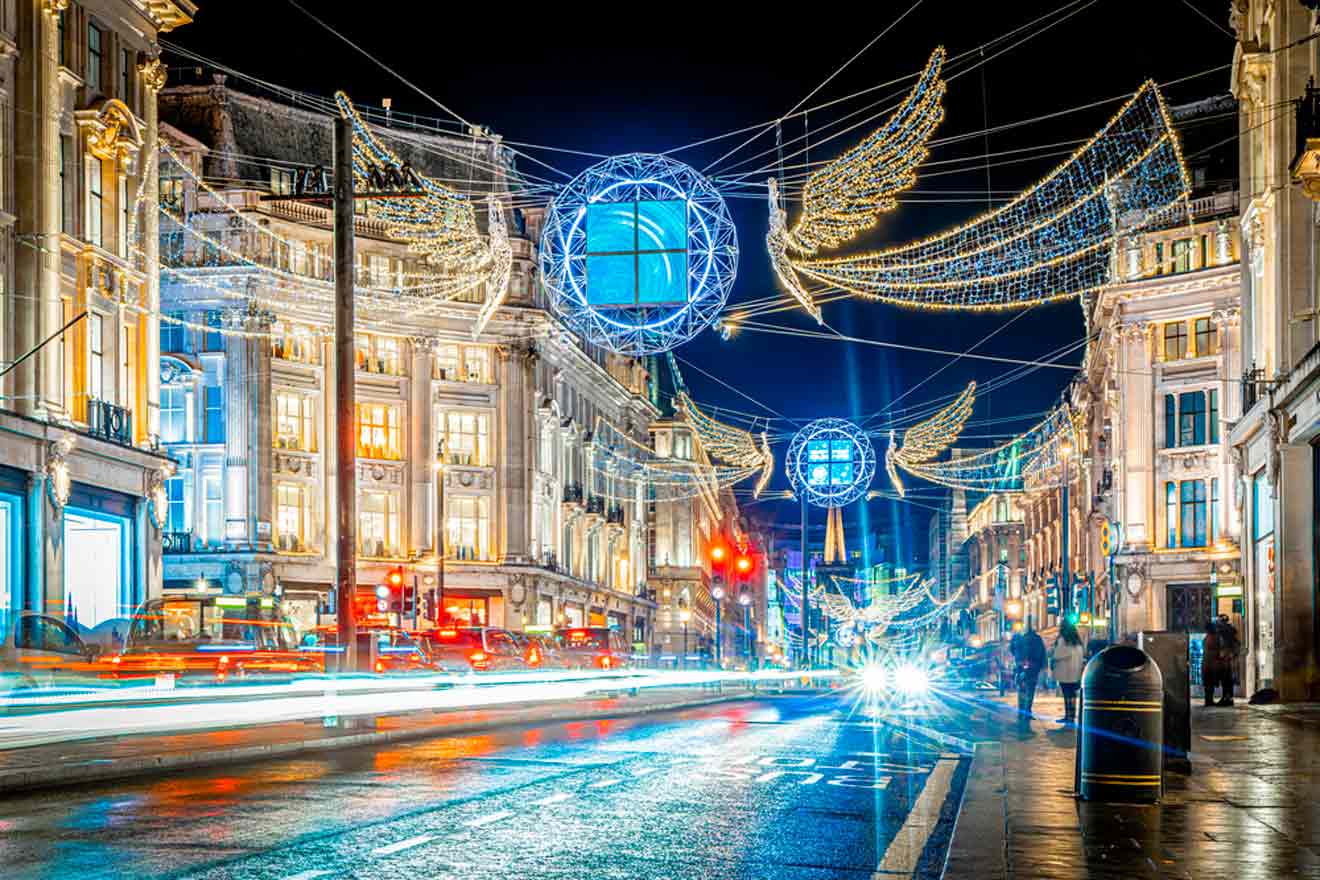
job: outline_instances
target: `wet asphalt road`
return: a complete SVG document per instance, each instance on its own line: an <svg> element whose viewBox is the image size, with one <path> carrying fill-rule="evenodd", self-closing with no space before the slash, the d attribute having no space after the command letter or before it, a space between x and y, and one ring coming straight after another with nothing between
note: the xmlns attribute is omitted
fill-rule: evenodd
<svg viewBox="0 0 1320 880"><path fill-rule="evenodd" d="M618 878L757 879L940 877L967 775L968 758L925 738L890 733L853 714L846 698L798 695L749 700L625 719L513 728L222 770L203 770L135 783L39 793L0 800L0 875L9 878L161 878L309 880L316 878L563 878L571 880Z"/></svg>

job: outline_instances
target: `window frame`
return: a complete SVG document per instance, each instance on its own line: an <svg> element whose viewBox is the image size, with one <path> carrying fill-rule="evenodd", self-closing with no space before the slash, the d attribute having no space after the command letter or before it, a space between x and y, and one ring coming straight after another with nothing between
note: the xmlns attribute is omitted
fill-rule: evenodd
<svg viewBox="0 0 1320 880"><path fill-rule="evenodd" d="M103 87L102 78L104 59L104 45L105 31L89 18L87 30L87 42L86 67L84 81L87 88L93 92L100 93Z"/></svg>
<svg viewBox="0 0 1320 880"><path fill-rule="evenodd" d="M1162 350L1164 361L1182 360L1189 356L1189 342L1187 321L1183 320L1164 322L1163 327L1163 343ZM1176 354L1170 355L1170 345L1173 341ZM1170 334L1170 328L1176 328L1176 333Z"/></svg>

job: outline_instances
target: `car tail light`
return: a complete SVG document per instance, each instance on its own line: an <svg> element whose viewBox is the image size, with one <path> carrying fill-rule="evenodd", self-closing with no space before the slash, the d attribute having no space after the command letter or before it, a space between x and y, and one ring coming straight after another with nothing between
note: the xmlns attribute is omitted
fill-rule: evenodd
<svg viewBox="0 0 1320 880"><path fill-rule="evenodd" d="M609 669L612 664L612 658L608 655L603 655L598 658L598 665L603 669Z"/></svg>
<svg viewBox="0 0 1320 880"><path fill-rule="evenodd" d="M384 664L382 660L377 660L375 664L375 669L376 673L382 673L384 670Z"/></svg>
<svg viewBox="0 0 1320 880"><path fill-rule="evenodd" d="M488 658L485 652L479 650L471 653L469 656L470 661L474 663L485 661Z"/></svg>

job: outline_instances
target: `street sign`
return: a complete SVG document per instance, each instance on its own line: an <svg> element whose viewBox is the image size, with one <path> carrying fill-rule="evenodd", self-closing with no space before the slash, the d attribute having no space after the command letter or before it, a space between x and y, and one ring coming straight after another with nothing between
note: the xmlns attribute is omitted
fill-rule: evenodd
<svg viewBox="0 0 1320 880"><path fill-rule="evenodd" d="M1061 609L1060 594L1060 590L1057 575L1051 575L1046 590L1046 613L1052 615L1058 615Z"/></svg>
<svg viewBox="0 0 1320 880"><path fill-rule="evenodd" d="M1100 527L1100 551L1103 556L1115 556L1120 548L1120 532L1118 523L1105 518Z"/></svg>

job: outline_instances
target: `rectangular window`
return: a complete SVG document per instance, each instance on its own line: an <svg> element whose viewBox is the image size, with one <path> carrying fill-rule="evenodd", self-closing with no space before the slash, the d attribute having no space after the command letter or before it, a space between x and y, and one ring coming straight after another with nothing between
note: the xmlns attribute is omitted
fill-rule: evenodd
<svg viewBox="0 0 1320 880"><path fill-rule="evenodd" d="M1164 351L1164 357L1166 361L1178 360L1187 357L1188 351L1188 342L1186 322L1178 321L1165 324L1163 329Z"/></svg>
<svg viewBox="0 0 1320 880"><path fill-rule="evenodd" d="M181 177L166 177L162 176L159 181L159 196L161 205L173 213L182 213L184 209L184 183Z"/></svg>
<svg viewBox="0 0 1320 880"><path fill-rule="evenodd" d="M397 460L402 459L399 410L397 406L382 404L357 404L357 454L368 458Z"/></svg>
<svg viewBox="0 0 1320 880"><path fill-rule="evenodd" d="M1194 319L1194 334L1195 356L1199 357L1211 355L1218 353L1218 342L1217 329L1209 317Z"/></svg>
<svg viewBox="0 0 1320 880"><path fill-rule="evenodd" d="M205 544L213 547L222 545L224 540L223 531L224 522L223 499L221 479L218 472L207 472L203 477L204 525L205 530L202 539Z"/></svg>
<svg viewBox="0 0 1320 880"><path fill-rule="evenodd" d="M1173 482L1167 482L1165 487L1166 501L1166 547L1171 548L1177 547L1178 526L1179 517L1177 484Z"/></svg>
<svg viewBox="0 0 1320 880"><path fill-rule="evenodd" d="M359 333L356 338L356 364L358 369L367 372L388 375L403 375L402 364L402 345L400 339Z"/></svg>
<svg viewBox="0 0 1320 880"><path fill-rule="evenodd" d="M1179 398L1179 446L1203 445L1206 441L1206 415L1205 394L1201 391L1180 393Z"/></svg>
<svg viewBox="0 0 1320 880"><path fill-rule="evenodd" d="M67 37L67 10L60 10L57 15L58 64L67 68L67 51L66 47Z"/></svg>
<svg viewBox="0 0 1320 880"><path fill-rule="evenodd" d="M186 388L181 385L162 385L160 391L160 415L161 441L168 443L178 443L187 441L186 400Z"/></svg>
<svg viewBox="0 0 1320 880"><path fill-rule="evenodd" d="M459 381L459 365L460 359L459 346L455 344L442 344L436 347L434 359L435 365L434 377L441 380L454 381Z"/></svg>
<svg viewBox="0 0 1320 880"><path fill-rule="evenodd" d="M61 201L60 205L61 215L60 229L67 234L73 234L73 214L72 205L73 201L72 180L68 165L72 153L71 146L71 138L62 135L60 139L60 159L59 166Z"/></svg>
<svg viewBox="0 0 1320 880"><path fill-rule="evenodd" d="M168 507L166 530L176 532L187 532L190 527L187 515L185 478L181 475L169 478L165 482L165 487Z"/></svg>
<svg viewBox="0 0 1320 880"><path fill-rule="evenodd" d="M1163 243L1156 243L1154 246L1154 257L1155 275L1163 275L1167 270L1164 261L1164 248Z"/></svg>
<svg viewBox="0 0 1320 880"><path fill-rule="evenodd" d="M1164 399L1165 431L1164 448L1174 448L1178 445L1176 399L1173 394L1165 394Z"/></svg>
<svg viewBox="0 0 1320 880"><path fill-rule="evenodd" d="M1219 442L1219 414L1218 389L1209 389L1208 394L1209 399L1208 430L1209 442L1214 444Z"/></svg>
<svg viewBox="0 0 1320 880"><path fill-rule="evenodd" d="M209 329L204 334L204 350L208 352L224 352L224 334L218 329L221 325L221 315L217 312L207 312L205 318L205 322Z"/></svg>
<svg viewBox="0 0 1320 880"><path fill-rule="evenodd" d="M104 356L104 334L103 319L101 315L93 313L88 316L89 323L88 328L89 356L87 391L89 398L96 400L103 400Z"/></svg>
<svg viewBox="0 0 1320 880"><path fill-rule="evenodd" d="M86 241L100 248L103 242L103 216L104 202L102 174L104 165L100 159L94 157L88 160L87 207L87 220Z"/></svg>
<svg viewBox="0 0 1320 880"><path fill-rule="evenodd" d="M270 191L272 195L292 195L294 188L294 173L291 169L271 168L270 173Z"/></svg>
<svg viewBox="0 0 1320 880"><path fill-rule="evenodd" d="M383 288L391 285L390 261L388 256L375 254L370 254L368 258L368 274L370 285L374 287Z"/></svg>
<svg viewBox="0 0 1320 880"><path fill-rule="evenodd" d="M1252 530L1253 542L1258 542L1272 534L1274 529L1274 509L1273 505L1274 497L1272 488L1266 478L1262 475L1254 478L1252 482Z"/></svg>
<svg viewBox="0 0 1320 880"><path fill-rule="evenodd" d="M1219 537L1219 518L1220 514L1219 481L1218 477L1211 480L1210 499L1209 528L1209 540L1210 544L1215 544Z"/></svg>
<svg viewBox="0 0 1320 880"><path fill-rule="evenodd" d="M1181 482L1181 546L1186 548L1206 546L1207 529L1206 525L1207 517L1206 488L1204 480L1190 480Z"/></svg>
<svg viewBox="0 0 1320 880"><path fill-rule="evenodd" d="M128 188L128 182L126 177L120 177L118 184L118 199L120 210L120 218L118 231L119 251L120 256L127 260L130 259L129 249L130 245L129 236L132 214L132 206L129 199Z"/></svg>
<svg viewBox="0 0 1320 880"><path fill-rule="evenodd" d="M100 92L102 80L101 76L103 59L103 48L102 44L103 36L101 29L94 24L89 24L88 29L87 65L85 80L88 89L92 92Z"/></svg>
<svg viewBox="0 0 1320 880"><path fill-rule="evenodd" d="M1176 239L1172 244L1172 271L1178 273L1191 271L1193 267L1194 239Z"/></svg>
<svg viewBox="0 0 1320 880"><path fill-rule="evenodd" d="M368 491L361 494L359 512L360 550L363 556L380 557L393 557L398 555L399 541L399 499L395 493Z"/></svg>
<svg viewBox="0 0 1320 880"><path fill-rule="evenodd" d="M316 452L316 438L313 399L309 396L291 392L280 391L275 393L275 444L276 448L308 452Z"/></svg>
<svg viewBox="0 0 1320 880"><path fill-rule="evenodd" d="M225 442L224 394L223 379L223 361L218 358L204 358L205 429L204 442L212 444Z"/></svg>
<svg viewBox="0 0 1320 880"><path fill-rule="evenodd" d="M491 383L491 369L489 349L479 346L465 346L463 351L464 355L464 363L465 381L475 383Z"/></svg>
<svg viewBox="0 0 1320 880"><path fill-rule="evenodd" d="M131 108L135 105L131 95L133 67L133 55L130 49L122 49L121 54L120 87L120 98Z"/></svg>
<svg viewBox="0 0 1320 880"><path fill-rule="evenodd" d="M489 455L488 416L483 413L459 412L440 413L439 425L445 440L445 461L450 464L474 466L486 466L490 464Z"/></svg>
<svg viewBox="0 0 1320 880"><path fill-rule="evenodd" d="M184 325L176 321L183 316L175 314L171 314L163 317L160 323L160 353L187 353L187 331ZM166 320L171 317L177 320Z"/></svg>
<svg viewBox="0 0 1320 880"><path fill-rule="evenodd" d="M282 322L275 326L272 332L272 356L284 360L314 365L320 363L319 352L319 343L309 327Z"/></svg>
<svg viewBox="0 0 1320 880"><path fill-rule="evenodd" d="M489 501L486 497L466 496L456 496L448 499L448 550L451 558L462 560L486 560L490 559L489 536Z"/></svg>
<svg viewBox="0 0 1320 880"><path fill-rule="evenodd" d="M309 531L308 527L310 516L308 504L308 493L305 487L290 483L276 483L275 488L276 516L276 545L279 550L297 552L305 549Z"/></svg>

